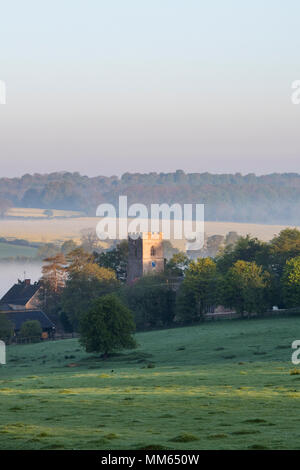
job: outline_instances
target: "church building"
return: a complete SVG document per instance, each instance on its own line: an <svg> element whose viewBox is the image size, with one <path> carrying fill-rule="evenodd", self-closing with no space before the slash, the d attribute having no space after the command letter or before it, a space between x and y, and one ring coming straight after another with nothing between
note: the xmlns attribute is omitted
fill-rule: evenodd
<svg viewBox="0 0 300 470"><path fill-rule="evenodd" d="M146 274L163 272L165 263L164 259L163 240L163 236L162 232L142 232L144 233L134 234L134 238L130 233L128 237L128 263L127 282L131 283Z"/></svg>

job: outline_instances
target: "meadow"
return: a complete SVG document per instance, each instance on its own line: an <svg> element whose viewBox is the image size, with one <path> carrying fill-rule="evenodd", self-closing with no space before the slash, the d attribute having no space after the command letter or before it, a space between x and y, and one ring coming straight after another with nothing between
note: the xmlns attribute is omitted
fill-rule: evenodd
<svg viewBox="0 0 300 470"><path fill-rule="evenodd" d="M5 259L13 257L18 257L35 258L37 255L38 249L34 247L24 246L6 243L0 242L0 259Z"/></svg>
<svg viewBox="0 0 300 470"><path fill-rule="evenodd" d="M76 339L19 346L7 346L7 365L0 367L0 449L221 449L300 449L300 371L291 364L291 342L300 338L300 317L278 318L208 322L197 326L141 333L135 335L140 346L135 350L122 352L105 361L94 355L85 354Z"/></svg>

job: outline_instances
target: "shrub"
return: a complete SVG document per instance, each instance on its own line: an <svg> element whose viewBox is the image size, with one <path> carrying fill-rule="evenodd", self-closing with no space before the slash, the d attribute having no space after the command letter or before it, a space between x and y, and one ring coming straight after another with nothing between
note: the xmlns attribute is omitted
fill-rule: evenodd
<svg viewBox="0 0 300 470"><path fill-rule="evenodd" d="M39 342L41 337L42 332L42 328L40 322L36 320L31 320L24 322L21 327L20 333L20 337L26 339L27 339L31 342Z"/></svg>
<svg viewBox="0 0 300 470"><path fill-rule="evenodd" d="M13 325L7 318L5 314L1 314L0 312L0 340L8 341L12 336L14 330Z"/></svg>

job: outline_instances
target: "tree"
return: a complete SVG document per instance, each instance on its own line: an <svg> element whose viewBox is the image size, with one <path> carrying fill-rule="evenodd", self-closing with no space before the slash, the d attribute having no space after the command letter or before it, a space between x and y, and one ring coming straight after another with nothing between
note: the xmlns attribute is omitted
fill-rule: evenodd
<svg viewBox="0 0 300 470"><path fill-rule="evenodd" d="M14 205L9 200L2 198L0 198L0 218L3 218L8 210L9 209Z"/></svg>
<svg viewBox="0 0 300 470"><path fill-rule="evenodd" d="M123 305L115 295L107 295L94 301L89 310L82 315L80 322L80 342L85 348L88 353L103 353L104 359L113 351L124 349L131 349L136 347L136 343L132 335L135 330L135 326L132 315L129 309Z"/></svg>
<svg viewBox="0 0 300 470"><path fill-rule="evenodd" d="M284 269L282 278L281 279L281 283L283 295L284 300L287 307L300 307L300 257L296 257L287 261Z"/></svg>
<svg viewBox="0 0 300 470"><path fill-rule="evenodd" d="M63 254L61 252L55 256L47 258L43 260L45 264L42 268L42 274L43 274L42 278L43 284L47 285L47 288L51 290L55 294L59 293L64 286L66 277L66 260Z"/></svg>
<svg viewBox="0 0 300 470"><path fill-rule="evenodd" d="M216 258L217 265L219 270L224 274L239 260L250 262L256 262L257 264L262 266L266 269L268 269L270 265L270 249L268 244L261 241L256 238L252 238L248 235L244 237L240 237L235 244L230 244L225 247L219 254Z"/></svg>
<svg viewBox="0 0 300 470"><path fill-rule="evenodd" d="M77 273L79 273L83 270L86 265L94 262L94 257L92 254L88 253L81 247L77 247L66 255L66 259L68 264L67 270L69 277L71 277Z"/></svg>
<svg viewBox="0 0 300 470"><path fill-rule="evenodd" d="M286 265L287 260L300 256L300 232L297 228L293 229L288 228L283 230L282 230L278 236L274 237L270 244L271 261L273 266L274 271L280 278Z"/></svg>
<svg viewBox="0 0 300 470"><path fill-rule="evenodd" d="M223 299L224 305L235 309L240 315L255 313L261 313L265 311L268 306L268 300L267 291L270 281L270 275L263 271L262 267L257 265L255 262L248 262L241 260L239 260L230 268L225 278L223 293Z"/></svg>
<svg viewBox="0 0 300 470"><path fill-rule="evenodd" d="M95 230L91 228L86 228L88 229L83 229L81 232L81 240L82 248L87 252L92 253L98 249L100 242L100 241Z"/></svg>
<svg viewBox="0 0 300 470"><path fill-rule="evenodd" d="M221 247L224 242L224 236L220 235L213 235L207 239L206 244L207 256L214 258L217 254L219 251Z"/></svg>
<svg viewBox="0 0 300 470"><path fill-rule="evenodd" d="M190 259L189 258L186 254L182 252L179 252L174 254L170 260L166 263L165 269L165 273L167 277L174 278L183 277L185 272L188 267L190 263Z"/></svg>
<svg viewBox="0 0 300 470"><path fill-rule="evenodd" d="M229 231L231 232L228 232L225 238L225 245L227 246L229 245L234 246L236 244L240 237L239 237L238 233L234 231Z"/></svg>
<svg viewBox="0 0 300 470"><path fill-rule="evenodd" d="M144 276L131 285L124 287L121 292L122 297L132 312L138 329L142 329L167 326L172 323L175 315L175 305L176 293L168 283L168 281L163 274L150 274L145 276Z"/></svg>
<svg viewBox="0 0 300 470"><path fill-rule="evenodd" d="M22 324L20 332L20 337L24 339L28 339L31 342L39 342L41 337L42 332L42 328L40 322L36 320L28 320Z"/></svg>
<svg viewBox="0 0 300 470"><path fill-rule="evenodd" d="M47 243L39 246L37 254L37 256L39 259L43 259L52 257L56 256L59 252L59 248L53 243Z"/></svg>
<svg viewBox="0 0 300 470"><path fill-rule="evenodd" d="M44 302L44 308L47 314L51 315L55 315L58 313L60 306L60 297L65 284L66 278L66 261L64 255L60 253L54 256L44 259L44 264L42 268L41 289L40 295L40 299Z"/></svg>
<svg viewBox="0 0 300 470"><path fill-rule="evenodd" d="M48 219L53 217L54 216L54 212L50 209L45 209L47 210L43 210L45 211L43 212L45 216L47 216Z"/></svg>
<svg viewBox="0 0 300 470"><path fill-rule="evenodd" d="M9 341L13 335L14 330L14 326L13 325L7 318L5 314L0 312L0 340L7 341Z"/></svg>
<svg viewBox="0 0 300 470"><path fill-rule="evenodd" d="M106 252L98 253L94 253L95 261L99 266L111 269L115 272L117 279L125 283L127 279L128 252L128 240L123 240L113 249Z"/></svg>
<svg viewBox="0 0 300 470"><path fill-rule="evenodd" d="M176 302L176 320L185 323L196 321L202 318L204 314L217 304L219 299L220 279L216 264L211 258L198 258L198 260L191 262L186 272L184 280L179 290Z"/></svg>
<svg viewBox="0 0 300 470"><path fill-rule="evenodd" d="M61 306L62 310L72 325L74 330L77 331L81 315L85 313L89 309L92 302L96 299L115 290L118 285L114 271L101 267L96 264L88 261L86 264L80 266L76 264L76 269L74 264L67 268L68 276L65 286L61 296Z"/></svg>
<svg viewBox="0 0 300 470"><path fill-rule="evenodd" d="M164 257L168 260L173 257L176 253L180 253L179 252L178 248L174 247L171 242L170 240L163 240L162 245L163 243L163 247Z"/></svg>

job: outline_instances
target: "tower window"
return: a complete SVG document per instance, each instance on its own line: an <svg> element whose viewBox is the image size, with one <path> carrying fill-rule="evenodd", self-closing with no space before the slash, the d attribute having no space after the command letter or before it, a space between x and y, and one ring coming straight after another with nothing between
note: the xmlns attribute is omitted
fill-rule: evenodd
<svg viewBox="0 0 300 470"><path fill-rule="evenodd" d="M156 252L154 245L153 247L152 245L151 250L151 256L155 256Z"/></svg>

